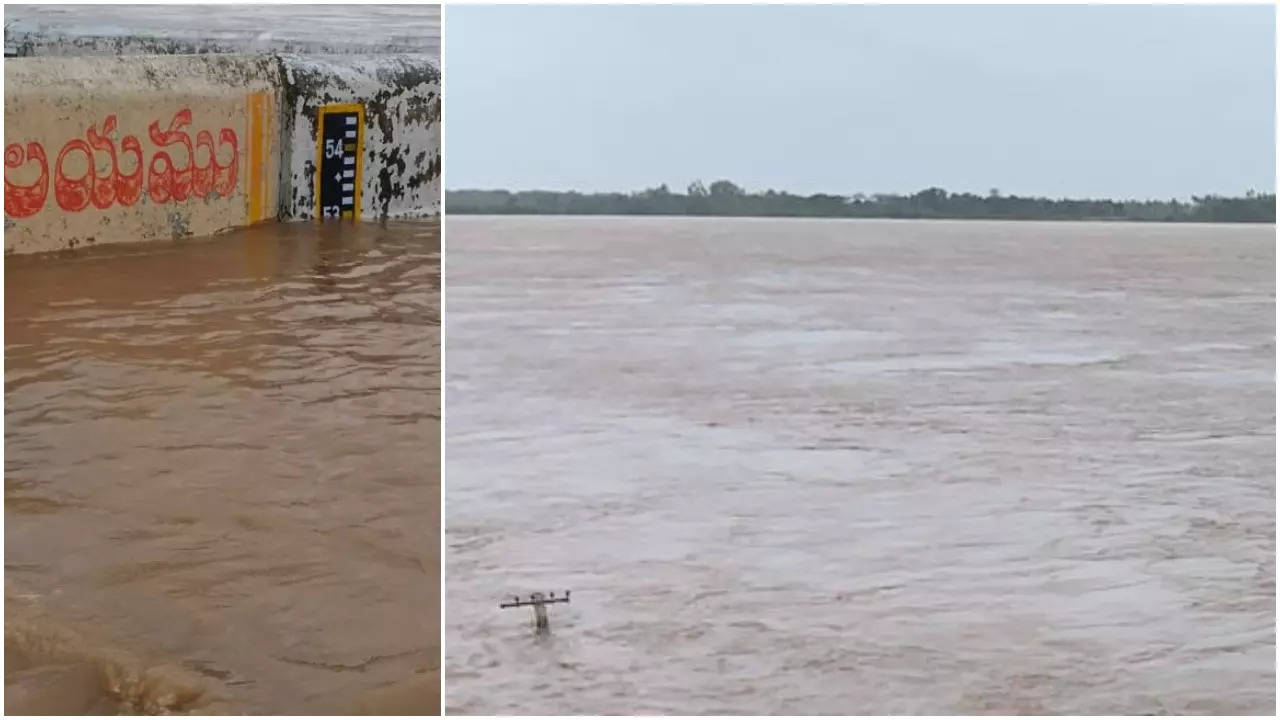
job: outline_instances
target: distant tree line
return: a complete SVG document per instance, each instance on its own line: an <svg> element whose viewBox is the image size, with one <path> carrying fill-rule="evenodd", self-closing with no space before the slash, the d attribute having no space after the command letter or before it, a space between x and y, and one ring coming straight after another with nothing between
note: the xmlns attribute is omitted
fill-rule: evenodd
<svg viewBox="0 0 1280 720"><path fill-rule="evenodd" d="M726 179L704 186L699 180L689 185L685 193L673 193L665 184L638 192L585 194L572 191L455 190L446 192L448 214L746 216L856 218L1075 220L1275 223L1275 194L1247 193L1244 197L1193 196L1191 201L1066 199L1004 195L994 188L985 196L969 193L951 193L935 186L910 195L884 194L846 196L823 194L804 196L771 190L751 194Z"/></svg>

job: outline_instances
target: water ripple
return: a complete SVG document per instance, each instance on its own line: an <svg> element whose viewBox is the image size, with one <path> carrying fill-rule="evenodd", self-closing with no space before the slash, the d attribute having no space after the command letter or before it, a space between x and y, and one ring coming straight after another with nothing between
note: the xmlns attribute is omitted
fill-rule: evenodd
<svg viewBox="0 0 1280 720"><path fill-rule="evenodd" d="M58 687L66 702L98 710L215 711L278 713L434 709L435 692L424 692L438 668L438 604L439 232L434 222L381 225L267 225L206 240L100 249L60 258L9 257L5 263L5 429L6 592L6 658L14 647L20 659L5 670L20 698L25 688ZM149 696L130 699L56 668L84 666L146 679ZM325 666L359 668L334 680ZM153 704L169 696L187 698L173 706Z"/></svg>

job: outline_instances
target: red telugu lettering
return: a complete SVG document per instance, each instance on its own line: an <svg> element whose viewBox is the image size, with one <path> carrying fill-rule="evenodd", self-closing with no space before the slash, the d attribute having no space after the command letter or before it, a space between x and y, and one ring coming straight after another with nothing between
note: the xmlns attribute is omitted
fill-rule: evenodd
<svg viewBox="0 0 1280 720"><path fill-rule="evenodd" d="M46 200L49 182L47 158L41 143L32 142L27 144L25 155L21 145L17 143L6 145L5 154L4 207L6 215L16 218L28 217L35 214L41 210ZM20 167L28 161L38 162L41 170L40 175L35 183L28 185L20 185L9 181L8 169Z"/></svg>

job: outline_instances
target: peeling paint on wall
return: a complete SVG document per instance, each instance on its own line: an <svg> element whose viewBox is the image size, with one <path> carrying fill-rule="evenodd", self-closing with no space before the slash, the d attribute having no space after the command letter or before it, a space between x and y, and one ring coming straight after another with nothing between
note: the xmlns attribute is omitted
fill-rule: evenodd
<svg viewBox="0 0 1280 720"><path fill-rule="evenodd" d="M285 95L282 105L286 139L286 156L282 164L280 218L307 219L314 217L315 153L319 108L333 104L362 104L365 109L364 152L362 158L361 215L367 219L409 218L439 215L440 205L440 121L441 115L440 74L431 57L423 55L317 57L282 55L280 59Z"/></svg>

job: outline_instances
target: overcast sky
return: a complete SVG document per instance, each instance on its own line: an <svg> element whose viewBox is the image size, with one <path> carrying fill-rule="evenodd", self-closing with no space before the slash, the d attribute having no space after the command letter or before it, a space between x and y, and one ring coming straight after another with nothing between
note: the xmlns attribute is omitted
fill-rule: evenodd
<svg viewBox="0 0 1280 720"><path fill-rule="evenodd" d="M800 193L911 192L937 184L950 190L1064 196L1159 198L1275 189L1275 16L1272 7L1088 6L673 7L669 6L449 6L445 18L446 177L449 188L632 190L664 183L681 191L692 180L730 179L754 191L772 187Z"/></svg>

